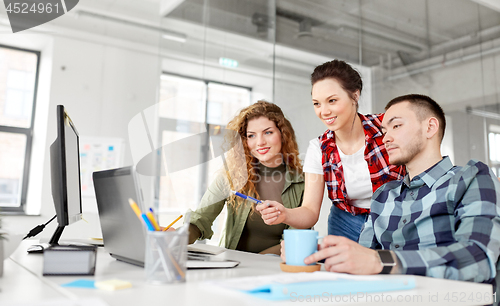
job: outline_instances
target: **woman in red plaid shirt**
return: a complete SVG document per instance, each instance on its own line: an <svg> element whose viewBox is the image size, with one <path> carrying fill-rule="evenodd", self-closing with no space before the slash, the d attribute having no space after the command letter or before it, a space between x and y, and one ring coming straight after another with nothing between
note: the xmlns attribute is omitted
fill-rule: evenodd
<svg viewBox="0 0 500 306"><path fill-rule="evenodd" d="M284 223L296 228L310 228L316 223L319 217L323 197L325 182L328 190L328 196L333 203L328 220L328 234L347 237L357 242L362 227L370 211L371 196L376 189L389 181L403 178L405 174L404 167L389 165L387 153L382 140L383 136L380 127L384 114L364 115L358 113L358 103L362 88L362 82L360 74L344 61L334 60L316 67L311 76L312 90L312 102L316 114L328 129L320 136L310 141L304 165L305 181L304 199L301 207L289 209L274 201L266 201L264 205L256 206L267 225Z"/></svg>

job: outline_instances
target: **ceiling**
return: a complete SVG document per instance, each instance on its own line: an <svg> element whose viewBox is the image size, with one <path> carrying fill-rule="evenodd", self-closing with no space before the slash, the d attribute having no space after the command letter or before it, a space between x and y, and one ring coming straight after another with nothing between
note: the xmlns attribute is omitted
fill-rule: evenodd
<svg viewBox="0 0 500 306"><path fill-rule="evenodd" d="M272 71L273 62L279 59L285 68L280 67L280 72L289 76L303 76L324 59L338 58L368 67L381 67L391 71L385 77L392 80L450 64L494 54L500 53L500 0L258 0L81 0L75 10L47 26L58 26L63 28L99 34L135 43L149 44L171 56L184 60L204 58L206 63L218 65L217 60L224 54L239 61L240 68L257 69ZM183 44L160 38L166 34L188 39ZM4 12L0 12L0 19L6 19ZM275 50L272 43L277 43Z"/></svg>
<svg viewBox="0 0 500 306"><path fill-rule="evenodd" d="M274 1L260 0L245 1L223 0L166 0L161 2L163 16L251 37L310 52L321 55L340 58L367 66L382 66L388 68L410 65L433 58L446 56L448 60L454 57L462 57L483 52L498 45L500 38L500 16L498 0L383 0L278 0ZM163 5L168 2L170 6Z"/></svg>
<svg viewBox="0 0 500 306"><path fill-rule="evenodd" d="M59 24L67 28L99 33L136 42L158 42L158 33L176 35L189 38L184 47L162 43L162 49L175 51L177 47L183 53L205 48L206 38L200 29L207 27L222 34L227 33L232 37L252 38L247 43L238 45L224 42L224 51L233 48L240 52L254 52L251 57L256 61L264 58L268 61L275 55L272 49L262 57L251 41L276 43L291 50L303 51L327 58L339 58L368 67L382 67L393 71L390 78L399 78L398 67L405 68L402 75L411 71L420 72L422 68L437 67L442 63L475 58L488 54L500 53L500 0L280 0L81 0L72 15L79 18L60 18ZM287 55L290 64L304 62L309 66L318 64L303 56L299 59Z"/></svg>

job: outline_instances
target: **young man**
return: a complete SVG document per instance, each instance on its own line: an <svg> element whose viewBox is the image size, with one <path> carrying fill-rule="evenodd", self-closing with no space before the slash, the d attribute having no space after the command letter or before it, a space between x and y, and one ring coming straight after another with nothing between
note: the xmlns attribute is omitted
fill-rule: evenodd
<svg viewBox="0 0 500 306"><path fill-rule="evenodd" d="M445 118L441 107L429 97L421 95L406 95L394 99L388 103L382 125L384 140L391 164L406 166L407 174L404 180L389 182L378 189L372 197L371 212L359 239L359 244L343 237L329 236L324 238L319 251L305 259L306 264L325 259L325 268L329 271L357 274L399 273L469 281L493 283L500 251L500 191L500 183L485 163L472 160L464 167L453 166L449 158L441 156L440 147L445 128Z"/></svg>

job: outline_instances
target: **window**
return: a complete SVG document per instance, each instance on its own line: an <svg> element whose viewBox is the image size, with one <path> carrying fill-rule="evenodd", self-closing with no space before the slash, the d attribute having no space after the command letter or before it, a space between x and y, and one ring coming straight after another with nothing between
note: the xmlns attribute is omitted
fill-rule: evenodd
<svg viewBox="0 0 500 306"><path fill-rule="evenodd" d="M500 126L494 125L490 125L488 134L489 152L490 166L492 170L497 177L500 177Z"/></svg>
<svg viewBox="0 0 500 306"><path fill-rule="evenodd" d="M4 46L0 46L0 165L0 211L5 212L23 212L26 199L28 177L31 153L36 94L40 52L26 50Z"/></svg>
<svg viewBox="0 0 500 306"><path fill-rule="evenodd" d="M198 160L207 160L201 155L200 148L209 145L209 134L214 142L222 143L222 136L215 131L219 131L243 108L249 105L251 100L251 89L247 88L208 81L163 74L161 80L159 111L160 116L159 129L159 137L160 147L192 135L202 135L187 143L180 144L174 148L182 153L181 159ZM156 197L159 201L159 210L163 213L182 213L189 208L193 210L197 207L210 182L214 179L217 172L223 166L220 158L158 178L156 190ZM223 211L214 225L214 235L212 242L218 242L218 235L221 231L225 217ZM165 165L162 160L162 167L168 168L169 164Z"/></svg>

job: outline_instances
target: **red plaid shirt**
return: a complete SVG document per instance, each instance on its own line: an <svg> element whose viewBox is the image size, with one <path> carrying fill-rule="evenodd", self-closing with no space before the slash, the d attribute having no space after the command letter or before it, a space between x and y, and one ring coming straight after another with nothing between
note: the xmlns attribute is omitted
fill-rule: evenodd
<svg viewBox="0 0 500 306"><path fill-rule="evenodd" d="M381 186L389 181L403 179L406 173L405 167L400 166L389 165L388 155L383 142L383 135L380 129L381 124L384 114L372 115L366 115L358 114L362 122L365 134L365 139L366 147L364 153L364 157L368 165L373 189L373 193ZM349 212L354 215L365 213L370 213L369 209L356 207L349 204L348 197L344 180L343 169L341 159L335 141L335 135L333 131L327 130L324 134L319 137L320 146L322 153L322 162L324 177L328 191L328 195L334 205L343 210Z"/></svg>

